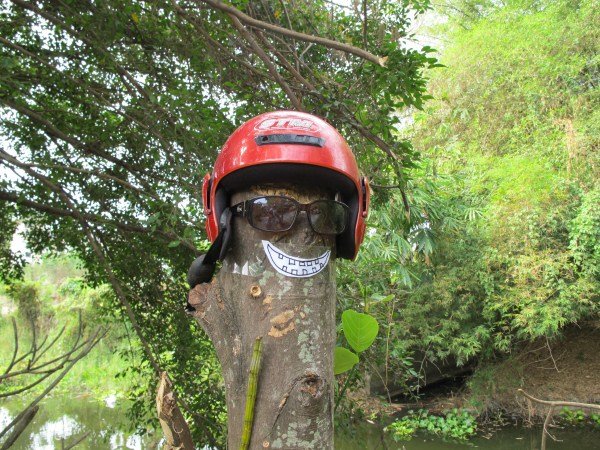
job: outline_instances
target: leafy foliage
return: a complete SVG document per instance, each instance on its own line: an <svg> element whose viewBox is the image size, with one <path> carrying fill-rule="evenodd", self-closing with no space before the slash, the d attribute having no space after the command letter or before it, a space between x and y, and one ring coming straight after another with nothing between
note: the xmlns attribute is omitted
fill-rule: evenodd
<svg viewBox="0 0 600 450"><path fill-rule="evenodd" d="M334 374L338 375L348 371L354 367L359 361L359 357L354 353L346 348L337 346L334 350Z"/></svg>
<svg viewBox="0 0 600 450"><path fill-rule="evenodd" d="M342 328L344 337L350 346L356 353L339 346L335 348L334 359L334 374L337 375L345 372L353 368L359 361L358 354L366 351L374 342L379 330L379 326L376 319L368 314L360 313L353 310L345 310L342 315Z"/></svg>
<svg viewBox="0 0 600 450"><path fill-rule="evenodd" d="M17 227L17 222L15 219L16 210L13 206L4 205L0 210L0 230L4 230L0 235L0 282L5 282L12 279L18 279L23 275L22 271L23 267L23 260L22 255L14 254L11 248L12 239ZM0 181L0 187L2 186Z"/></svg>
<svg viewBox="0 0 600 450"><path fill-rule="evenodd" d="M485 2L465 0L442 10L450 20L433 32L443 36L448 43L439 60L446 66L431 72L430 89L434 98L412 116L415 121L400 132L424 155L407 183L407 196L412 206L410 218L398 212L401 196L393 190L376 188L377 198L365 242L355 265L341 265L339 276L341 310L359 304L376 317L384 330L371 353L384 381L409 389L417 386L428 362L463 365L507 355L524 341L558 336L566 326L597 318L600 306L597 249L599 240L598 155L598 10L591 1Z"/></svg>
<svg viewBox="0 0 600 450"><path fill-rule="evenodd" d="M584 426L590 424L594 425L596 427L600 427L600 414L595 413L591 413L587 414L582 410L578 410L567 407L563 407L560 412L560 417L561 421L568 425L573 426Z"/></svg>
<svg viewBox="0 0 600 450"><path fill-rule="evenodd" d="M28 327L37 329L41 313L41 304L38 287L35 283L23 281L22 282L14 283L10 285L7 292L16 305L20 316L24 321Z"/></svg>
<svg viewBox="0 0 600 450"><path fill-rule="evenodd" d="M348 343L356 353L360 353L369 348L374 341L379 331L379 327L376 319L369 315L357 312L353 310L346 310L342 315L342 324L344 335Z"/></svg>
<svg viewBox="0 0 600 450"><path fill-rule="evenodd" d="M417 121L418 145L434 159L444 148L445 160L436 159L436 170L460 178L468 200L474 199L481 209L480 215L465 223L460 240L450 236L440 238L436 277L418 293L432 300L445 297L460 300L452 316L456 322L453 333L459 332L457 346L450 350L462 361L488 350L508 351L516 340L556 335L563 326L598 312L598 278L586 269L595 257L593 246L598 237L591 231L598 208L585 205L596 196L597 170L593 128L597 89L594 83L589 83L589 67L594 65L595 27L591 26L598 14L589 2L548 2L544 6L514 1L502 7L491 6L485 16L469 23L469 29L453 32L454 44L445 51L444 60L461 61L431 82L438 99ZM576 242L583 242L588 260L577 265ZM428 132L443 121L434 134Z"/></svg>
<svg viewBox="0 0 600 450"><path fill-rule="evenodd" d="M386 427L386 431L391 431L395 441L403 441L410 440L418 430L438 435L447 438L460 441L465 441L472 437L476 432L477 427L475 418L469 411L454 409L443 416L430 415L427 410L409 411L408 415L394 422Z"/></svg>

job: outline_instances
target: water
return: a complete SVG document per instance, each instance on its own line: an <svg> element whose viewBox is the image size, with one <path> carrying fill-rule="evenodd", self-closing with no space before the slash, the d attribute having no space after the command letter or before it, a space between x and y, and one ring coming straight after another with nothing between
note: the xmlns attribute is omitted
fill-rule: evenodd
<svg viewBox="0 0 600 450"><path fill-rule="evenodd" d="M161 436L140 436L135 434L129 429L125 405L118 403L112 395L103 402L88 398L79 398L73 399L65 397L46 398L40 405L40 409L34 419L10 450L59 450L70 445L86 432L90 432L87 438L75 447L78 450L121 449L141 450L148 449L156 449ZM25 405L18 399L0 402L0 429L4 428Z"/></svg>
<svg viewBox="0 0 600 450"><path fill-rule="evenodd" d="M90 432L89 436L75 448L79 450L144 450L157 449L162 436L158 433L152 436L137 436L129 428L126 416L126 406L114 397L108 397L104 402L83 398L72 399L64 397L47 398L41 405L40 409L34 420L10 450L59 450L68 446L86 432ZM494 434L490 439L475 437L468 443L447 442L424 435L418 436L407 442L396 443L376 425L365 423L351 427L352 433L340 430L336 434L336 450L457 450L474 448L488 450L536 450L540 449L541 428L523 428L507 427ZM581 429L552 429L553 434L562 442L548 441L547 450L600 450L600 431L588 427ZM18 399L0 402L0 430L21 410L23 403Z"/></svg>
<svg viewBox="0 0 600 450"><path fill-rule="evenodd" d="M506 427L493 434L490 439L479 436L473 438L466 443L447 442L429 435L420 435L407 442L394 442L390 435L382 432L380 427L373 425L365 424L354 427L355 431L354 436L336 433L336 450L447 450L481 449L486 450L539 450L541 442L541 427L526 428L522 427ZM548 438L546 450L600 450L600 431L585 426L586 428L552 429L551 433L561 442L555 442Z"/></svg>

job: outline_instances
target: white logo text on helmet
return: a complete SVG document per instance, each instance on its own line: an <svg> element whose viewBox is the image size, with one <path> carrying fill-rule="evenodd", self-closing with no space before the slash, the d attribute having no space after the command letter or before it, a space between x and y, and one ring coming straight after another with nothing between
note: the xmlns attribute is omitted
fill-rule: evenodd
<svg viewBox="0 0 600 450"><path fill-rule="evenodd" d="M319 128L314 122L308 119L297 118L291 117L286 118L272 119L267 119L259 123L256 127L256 129L261 131L278 129L289 130L315 131Z"/></svg>

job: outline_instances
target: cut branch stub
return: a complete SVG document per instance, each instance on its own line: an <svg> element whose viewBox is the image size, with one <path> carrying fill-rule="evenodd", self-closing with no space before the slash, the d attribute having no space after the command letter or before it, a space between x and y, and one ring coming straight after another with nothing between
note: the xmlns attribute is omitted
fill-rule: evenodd
<svg viewBox="0 0 600 450"><path fill-rule="evenodd" d="M335 303L334 238L314 234L304 213L300 213L294 227L286 233L269 233L252 228L244 218L235 218L231 247L219 272L212 283L197 286L190 292L189 301L196 308L195 317L214 343L222 368L225 382L228 413L228 448L240 448L246 392L253 346L257 337L263 337L262 359L254 413L254 421L250 449L272 448L277 449L333 449L333 350L335 343ZM251 189L233 196L231 204L260 195L286 195L305 203L321 198L333 198L326 190L263 187Z"/></svg>

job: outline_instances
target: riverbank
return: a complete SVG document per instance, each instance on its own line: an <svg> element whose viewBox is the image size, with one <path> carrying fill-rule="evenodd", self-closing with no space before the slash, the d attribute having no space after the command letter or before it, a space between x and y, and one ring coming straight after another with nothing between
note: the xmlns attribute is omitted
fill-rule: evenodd
<svg viewBox="0 0 600 450"><path fill-rule="evenodd" d="M468 383L465 398L468 402L482 412L494 413L500 411L511 415L525 418L534 417L540 418L546 414L546 408L538 406L531 407L525 398L516 391L521 389L540 399L569 401L600 404L600 322L594 321L566 328L560 338L554 340L540 339L528 344L513 355L503 361L487 365L475 371L474 375Z"/></svg>
<svg viewBox="0 0 600 450"><path fill-rule="evenodd" d="M387 397L385 390L379 387L378 395L365 396L363 391L351 394L354 402L369 414L378 414L382 415L399 414L411 409L425 409L438 413L454 408L465 409L485 417L494 417L500 415L523 419L538 420L545 417L547 410L543 407L530 408L529 403L517 390L521 389L540 399L555 400L600 404L600 321L592 321L566 328L561 336L554 339L538 339L523 346L511 354L490 362L472 363L472 369L458 375L460 370L451 366L441 368L437 378L432 377L435 382L421 386L418 397L396 395L391 403L380 399Z"/></svg>
<svg viewBox="0 0 600 450"><path fill-rule="evenodd" d="M600 329L598 322L589 322L565 329L561 337L553 340L541 339L527 344L501 361L476 366L472 375L447 379L431 387L425 386L418 399L407 397L401 402L387 402L376 396L365 396L363 391L349 393L350 400L362 421L387 424L394 419L399 421L396 427L398 438L419 436L423 429L451 436L471 427L465 420L455 420L465 415L469 422L477 417L476 440L481 439L497 440L496 435L503 436L507 427L512 427L522 433L526 430L537 430L537 435L532 431L527 432L528 445L521 448L538 448L541 437L541 426L548 411L546 406L529 402L518 390L522 389L540 399L596 404L600 404ZM570 443L562 447L555 443L550 444L548 448L585 448L583 443L571 442L573 431L595 436L596 441L588 448L596 448L600 432L600 415L597 411L583 408L556 408L550 426L550 432L559 439ZM514 447L501 445L497 448L520 448L513 442ZM468 439L472 446L475 440ZM443 419L450 412L450 418Z"/></svg>

